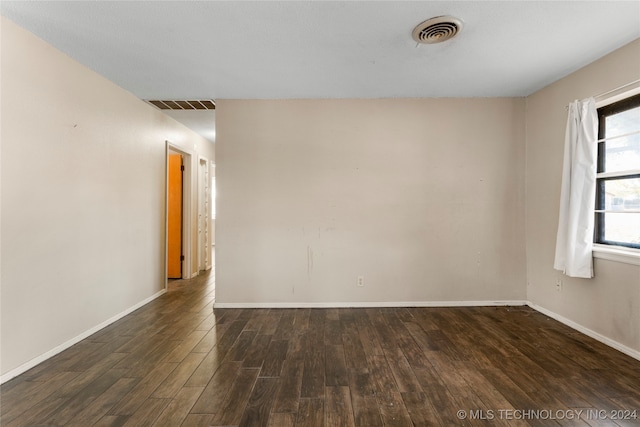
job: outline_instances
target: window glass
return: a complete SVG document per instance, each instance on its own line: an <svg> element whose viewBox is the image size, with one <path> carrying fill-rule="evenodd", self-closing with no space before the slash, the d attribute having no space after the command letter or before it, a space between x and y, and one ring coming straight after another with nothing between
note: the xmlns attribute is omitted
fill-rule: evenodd
<svg viewBox="0 0 640 427"><path fill-rule="evenodd" d="M613 244L618 243L628 244L628 246L635 246L640 245L640 213L614 212L600 213L603 217L603 243Z"/></svg>
<svg viewBox="0 0 640 427"><path fill-rule="evenodd" d="M605 210L620 210L639 209L638 207L633 208L640 200L640 178L631 178L627 179L621 179L603 180L600 184L604 186L603 190L605 195Z"/></svg>
<svg viewBox="0 0 640 427"><path fill-rule="evenodd" d="M602 142L604 145L604 159L602 172L615 172L627 170L640 169L640 134L635 134Z"/></svg>
<svg viewBox="0 0 640 427"><path fill-rule="evenodd" d="M613 115L607 116L605 125L606 131L606 137L609 138L630 133L636 131L640 130L640 107L636 107Z"/></svg>

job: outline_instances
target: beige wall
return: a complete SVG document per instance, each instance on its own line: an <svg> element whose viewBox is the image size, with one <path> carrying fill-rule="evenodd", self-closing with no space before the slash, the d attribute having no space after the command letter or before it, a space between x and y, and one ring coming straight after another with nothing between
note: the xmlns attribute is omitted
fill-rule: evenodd
<svg viewBox="0 0 640 427"><path fill-rule="evenodd" d="M552 269L558 218L561 175L566 119L566 105L573 100L597 95L640 78L640 39L630 44L528 97L526 118L527 128L527 178L526 183L527 205L527 253L528 299L533 303L623 345L640 352L640 267L601 259L595 261L595 278L590 280L569 278ZM563 290L556 293L555 284L557 279L563 280Z"/></svg>
<svg viewBox="0 0 640 427"><path fill-rule="evenodd" d="M218 187L216 305L249 304L362 303L508 301L525 299L524 209L524 99L495 99L284 100L218 100L217 118L216 168ZM364 276L365 287L355 286L358 275Z"/></svg>
<svg viewBox="0 0 640 427"><path fill-rule="evenodd" d="M1 109L2 115L1 202L1 371L3 376L26 365L156 294L164 289L165 171L165 141L169 140L186 151L193 152L197 162L197 148L209 143L181 125L2 17L1 28Z"/></svg>

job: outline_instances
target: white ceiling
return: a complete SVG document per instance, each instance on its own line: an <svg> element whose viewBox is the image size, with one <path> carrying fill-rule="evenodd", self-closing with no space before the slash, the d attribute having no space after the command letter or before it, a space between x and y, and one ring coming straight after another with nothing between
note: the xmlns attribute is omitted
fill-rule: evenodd
<svg viewBox="0 0 640 427"><path fill-rule="evenodd" d="M163 112L191 129L210 141L215 143L215 137L216 133L215 128L215 110L163 110Z"/></svg>
<svg viewBox="0 0 640 427"><path fill-rule="evenodd" d="M143 99L195 99L453 97L525 96L574 71L640 36L640 1L156 1L71 1L17 2L3 0L0 4L2 14L111 80ZM417 45L410 36L414 27L425 19L447 14L463 20L464 27L458 37L438 45Z"/></svg>

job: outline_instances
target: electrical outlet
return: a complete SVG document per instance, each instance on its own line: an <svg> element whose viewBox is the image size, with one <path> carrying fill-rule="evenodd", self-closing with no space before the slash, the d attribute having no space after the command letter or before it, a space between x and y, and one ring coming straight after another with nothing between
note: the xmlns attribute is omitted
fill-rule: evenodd
<svg viewBox="0 0 640 427"><path fill-rule="evenodd" d="M563 284L561 279L556 279L556 291L558 292L562 292L562 284Z"/></svg>
<svg viewBox="0 0 640 427"><path fill-rule="evenodd" d="M364 287L364 277L362 276L358 276L357 279L357 286L360 287Z"/></svg>

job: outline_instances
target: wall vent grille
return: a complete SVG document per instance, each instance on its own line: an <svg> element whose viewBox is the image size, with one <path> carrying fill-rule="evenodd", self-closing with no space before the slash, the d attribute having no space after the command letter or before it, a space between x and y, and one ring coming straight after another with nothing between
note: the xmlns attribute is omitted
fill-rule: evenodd
<svg viewBox="0 0 640 427"><path fill-rule="evenodd" d="M206 99L202 100L147 100L148 103L153 105L162 110L215 110L215 101L210 99Z"/></svg>

